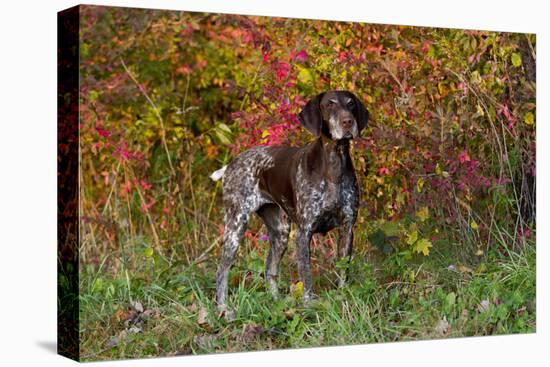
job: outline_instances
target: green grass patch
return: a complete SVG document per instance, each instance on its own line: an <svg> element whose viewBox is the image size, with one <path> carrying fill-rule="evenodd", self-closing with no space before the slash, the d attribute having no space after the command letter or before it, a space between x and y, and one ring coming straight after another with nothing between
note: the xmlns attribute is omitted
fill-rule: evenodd
<svg viewBox="0 0 550 367"><path fill-rule="evenodd" d="M254 251L244 254L231 271L229 304L235 312L235 318L228 321L217 314L213 301L214 291L215 257L196 266L188 267L140 249L125 254L126 264L113 256L96 265L81 265L81 349L84 360L100 360L186 354L194 354L371 343L439 338L535 332L535 245L529 244L520 251L487 254L484 259L471 264L455 264L443 245L438 252L428 257L419 255L404 259L400 253L384 255L375 250L355 256L350 267L350 281L345 288L335 289L334 259L319 262L314 285L319 298L306 305L290 296L289 286L292 281L294 264L288 257L283 261L280 299L274 300L264 286L261 263L263 256ZM139 257L139 261L132 261L132 257Z"/></svg>

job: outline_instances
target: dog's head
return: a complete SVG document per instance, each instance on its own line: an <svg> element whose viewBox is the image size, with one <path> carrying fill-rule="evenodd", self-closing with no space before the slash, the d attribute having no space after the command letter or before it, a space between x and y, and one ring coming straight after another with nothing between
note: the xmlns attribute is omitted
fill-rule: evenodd
<svg viewBox="0 0 550 367"><path fill-rule="evenodd" d="M363 104L353 93L346 91L330 91L320 94L311 99L305 106L298 116L300 121L304 126L308 130L318 137L322 134L334 140L351 139L358 137L362 129L367 126L369 113Z"/></svg>

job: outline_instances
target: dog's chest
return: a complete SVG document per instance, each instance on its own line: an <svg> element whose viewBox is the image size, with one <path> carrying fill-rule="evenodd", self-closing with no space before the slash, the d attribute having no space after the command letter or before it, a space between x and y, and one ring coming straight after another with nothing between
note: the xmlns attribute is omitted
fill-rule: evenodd
<svg viewBox="0 0 550 367"><path fill-rule="evenodd" d="M309 185L300 193L298 202L299 206L298 210L302 215L302 221L310 224L314 232L326 233L332 229L339 226L345 221L352 221L356 214L358 199L358 193L354 177L350 176L344 178L341 182L337 183L324 179Z"/></svg>

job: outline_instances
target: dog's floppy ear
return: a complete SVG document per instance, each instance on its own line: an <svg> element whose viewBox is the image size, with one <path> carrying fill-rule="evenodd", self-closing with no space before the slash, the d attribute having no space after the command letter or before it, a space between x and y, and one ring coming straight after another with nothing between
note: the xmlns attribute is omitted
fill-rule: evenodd
<svg viewBox="0 0 550 367"><path fill-rule="evenodd" d="M354 112L355 118L357 122L359 132L365 128L366 128L368 124L369 114L368 110L367 110L362 102L354 95L353 94L354 101L355 99L356 108Z"/></svg>
<svg viewBox="0 0 550 367"><path fill-rule="evenodd" d="M324 94L325 93L321 93L313 98L305 105L303 109L298 115L298 117L303 126L317 137L321 136L322 124L322 116L320 106L320 102Z"/></svg>

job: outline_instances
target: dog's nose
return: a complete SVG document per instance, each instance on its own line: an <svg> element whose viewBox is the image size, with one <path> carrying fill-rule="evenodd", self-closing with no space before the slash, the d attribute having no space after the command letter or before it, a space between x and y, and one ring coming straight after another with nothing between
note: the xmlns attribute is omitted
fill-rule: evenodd
<svg viewBox="0 0 550 367"><path fill-rule="evenodd" d="M354 120L352 119L345 119L343 120L342 121L342 126L347 129L350 129L352 127L353 123Z"/></svg>

